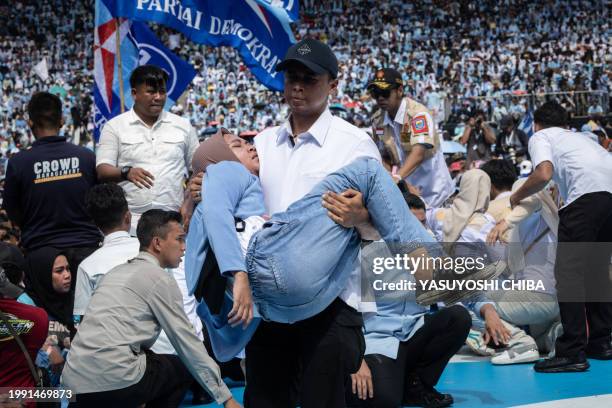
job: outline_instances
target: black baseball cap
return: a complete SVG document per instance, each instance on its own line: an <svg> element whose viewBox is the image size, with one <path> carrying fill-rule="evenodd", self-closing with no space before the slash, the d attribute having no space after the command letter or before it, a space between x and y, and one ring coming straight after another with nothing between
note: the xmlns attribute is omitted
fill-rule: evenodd
<svg viewBox="0 0 612 408"><path fill-rule="evenodd" d="M390 68L384 68L376 71L374 78L371 79L367 86L368 90L375 87L379 89L384 90L395 88L403 85L402 75L397 70Z"/></svg>
<svg viewBox="0 0 612 408"><path fill-rule="evenodd" d="M338 62L336 56L328 45L315 39L306 38L291 46L288 50L283 61L276 66L276 71L284 71L291 62L297 62L302 64L317 74L322 74L327 72L335 79L338 74Z"/></svg>

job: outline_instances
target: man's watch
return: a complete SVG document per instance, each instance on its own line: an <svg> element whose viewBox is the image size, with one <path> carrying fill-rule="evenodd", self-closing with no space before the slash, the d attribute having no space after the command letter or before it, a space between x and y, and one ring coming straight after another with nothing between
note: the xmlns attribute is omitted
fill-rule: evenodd
<svg viewBox="0 0 612 408"><path fill-rule="evenodd" d="M123 166L121 169L121 179L123 180L127 180L128 178L129 171L132 169L132 166Z"/></svg>

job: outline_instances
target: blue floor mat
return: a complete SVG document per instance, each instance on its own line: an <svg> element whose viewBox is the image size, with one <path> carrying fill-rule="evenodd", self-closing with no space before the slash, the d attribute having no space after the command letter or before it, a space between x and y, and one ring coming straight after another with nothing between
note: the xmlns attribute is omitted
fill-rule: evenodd
<svg viewBox="0 0 612 408"><path fill-rule="evenodd" d="M591 364L590 371L583 373L573 373L543 374L534 372L532 364L501 366L494 366L487 361L454 363L448 365L437 387L439 391L452 394L455 401L454 407L487 407L498 408L580 397L608 394L612 393L612 361L589 360ZM244 387L236 387L230 389L238 401L242 402ZM191 396L188 395L182 407L190 407ZM220 407L216 403L197 407ZM599 408L596 404L590 403L591 408Z"/></svg>

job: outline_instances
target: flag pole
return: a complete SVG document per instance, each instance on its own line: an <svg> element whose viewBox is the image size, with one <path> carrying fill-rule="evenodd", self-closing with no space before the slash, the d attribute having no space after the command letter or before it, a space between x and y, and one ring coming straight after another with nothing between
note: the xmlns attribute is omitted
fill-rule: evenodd
<svg viewBox="0 0 612 408"><path fill-rule="evenodd" d="M120 111L122 114L125 110L124 99L124 86L123 81L122 62L120 48L121 44L120 26L120 22L119 18L116 18L116 56L118 63L119 86L120 98Z"/></svg>

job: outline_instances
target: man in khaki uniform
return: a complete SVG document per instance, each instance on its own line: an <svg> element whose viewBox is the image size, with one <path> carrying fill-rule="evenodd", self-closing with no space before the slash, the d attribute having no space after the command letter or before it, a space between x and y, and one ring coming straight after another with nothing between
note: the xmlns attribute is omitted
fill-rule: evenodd
<svg viewBox="0 0 612 408"><path fill-rule="evenodd" d="M397 176L420 190L423 199L429 207L441 207L448 197L453 194L455 189L440 148L440 139L431 113L425 106L410 98L404 96L403 83L400 73L392 68L385 68L377 71L374 77L369 83L367 89L376 101L379 110L372 116L373 138L382 154L386 157L390 165L398 167Z"/></svg>

